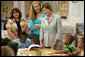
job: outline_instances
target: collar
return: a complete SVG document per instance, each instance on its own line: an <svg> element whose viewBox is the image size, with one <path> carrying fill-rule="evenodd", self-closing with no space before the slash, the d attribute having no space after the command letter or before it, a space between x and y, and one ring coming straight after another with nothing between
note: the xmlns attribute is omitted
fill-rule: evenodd
<svg viewBox="0 0 85 57"><path fill-rule="evenodd" d="M52 21L54 17L54 13L53 13L49 22L47 23L51 23L51 21ZM49 18L47 16L45 17L47 21L49 21L47 19Z"/></svg>

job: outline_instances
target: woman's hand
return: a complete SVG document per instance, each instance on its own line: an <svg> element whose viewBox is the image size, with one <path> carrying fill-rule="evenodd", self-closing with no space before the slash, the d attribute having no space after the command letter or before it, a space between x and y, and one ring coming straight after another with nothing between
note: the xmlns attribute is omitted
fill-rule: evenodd
<svg viewBox="0 0 85 57"><path fill-rule="evenodd" d="M41 27L41 24L35 24L35 27Z"/></svg>
<svg viewBox="0 0 85 57"><path fill-rule="evenodd" d="M35 24L35 30L37 30L41 28L41 24Z"/></svg>
<svg viewBox="0 0 85 57"><path fill-rule="evenodd" d="M51 48L52 49L54 49L55 45L55 43L52 43Z"/></svg>
<svg viewBox="0 0 85 57"><path fill-rule="evenodd" d="M40 48L44 48L43 43L42 45L42 40L40 40Z"/></svg>
<svg viewBox="0 0 85 57"><path fill-rule="evenodd" d="M44 48L43 44L40 44L40 48Z"/></svg>
<svg viewBox="0 0 85 57"><path fill-rule="evenodd" d="M54 48L57 42L57 40L54 40L54 41L51 46L51 49L55 49Z"/></svg>
<svg viewBox="0 0 85 57"><path fill-rule="evenodd" d="M11 30L12 29L7 28L8 35L13 39L18 39L18 37L13 34Z"/></svg>

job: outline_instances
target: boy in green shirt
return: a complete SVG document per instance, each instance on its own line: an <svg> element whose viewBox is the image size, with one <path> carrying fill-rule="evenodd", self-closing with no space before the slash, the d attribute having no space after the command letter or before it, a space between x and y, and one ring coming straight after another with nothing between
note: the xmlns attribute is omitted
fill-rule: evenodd
<svg viewBox="0 0 85 57"><path fill-rule="evenodd" d="M72 43L75 38L71 35L65 35L65 38L64 36L63 41L64 45L63 50L56 51L55 53L50 53L53 54L59 54L64 53L62 54L74 53L72 52L76 51L74 44L73 46Z"/></svg>
<svg viewBox="0 0 85 57"><path fill-rule="evenodd" d="M81 37L78 42L78 50L72 53L66 54L66 56L84 56L84 37Z"/></svg>

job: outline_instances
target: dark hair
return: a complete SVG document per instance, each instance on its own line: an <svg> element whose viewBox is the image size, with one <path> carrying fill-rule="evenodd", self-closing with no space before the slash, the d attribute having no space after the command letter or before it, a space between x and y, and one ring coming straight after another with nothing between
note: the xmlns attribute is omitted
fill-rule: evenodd
<svg viewBox="0 0 85 57"><path fill-rule="evenodd" d="M27 36L26 32L22 31L21 33L20 31L19 39L21 35L23 36Z"/></svg>
<svg viewBox="0 0 85 57"><path fill-rule="evenodd" d="M50 6L49 2L45 2L43 3L42 4L42 10L43 8L50 9L52 12L51 4Z"/></svg>
<svg viewBox="0 0 85 57"><path fill-rule="evenodd" d="M68 43L72 43L75 38L73 35L68 35L70 34L66 35L65 35L64 39L66 39L70 42Z"/></svg>
<svg viewBox="0 0 85 57"><path fill-rule="evenodd" d="M15 56L17 55L18 47L18 43L14 42L10 42L8 45L9 47L13 49Z"/></svg>
<svg viewBox="0 0 85 57"><path fill-rule="evenodd" d="M21 19L22 15L22 14L18 8L13 8L11 11L10 16L11 14L10 19L11 19L15 18L13 17L13 13L14 11L19 12L19 19Z"/></svg>
<svg viewBox="0 0 85 57"><path fill-rule="evenodd" d="M5 39L1 38L1 46L5 46L7 45L12 41L10 39L6 38Z"/></svg>

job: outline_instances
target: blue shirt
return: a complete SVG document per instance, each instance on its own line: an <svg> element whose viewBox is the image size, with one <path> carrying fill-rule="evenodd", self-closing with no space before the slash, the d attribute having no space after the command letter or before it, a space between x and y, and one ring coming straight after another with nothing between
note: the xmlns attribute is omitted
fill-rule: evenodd
<svg viewBox="0 0 85 57"><path fill-rule="evenodd" d="M35 30L35 28L34 24L41 24L41 20L39 19L32 20L31 18L30 23L30 27L33 32L33 34L39 35L40 34L40 30L41 29ZM43 12L42 14L42 18L46 16Z"/></svg>
<svg viewBox="0 0 85 57"><path fill-rule="evenodd" d="M19 40L21 39L13 40L13 42L15 42L19 43L19 48L26 48L30 46L31 45L31 41L27 38L25 42L23 43Z"/></svg>

